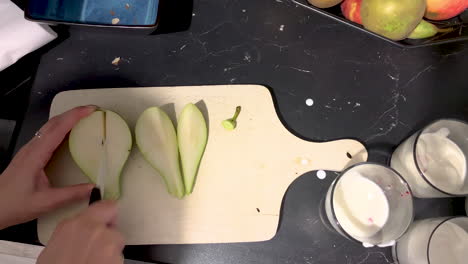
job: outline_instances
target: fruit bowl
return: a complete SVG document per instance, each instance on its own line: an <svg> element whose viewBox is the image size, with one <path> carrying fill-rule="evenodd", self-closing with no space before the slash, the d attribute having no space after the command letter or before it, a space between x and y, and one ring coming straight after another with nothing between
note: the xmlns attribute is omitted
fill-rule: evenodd
<svg viewBox="0 0 468 264"><path fill-rule="evenodd" d="M442 21L429 21L440 28L453 28L453 31L444 33L440 33L431 38L415 40L411 39L406 39L399 41L395 41L377 34L366 29L361 25L346 19L343 15L339 4L330 8L321 9L309 4L307 0L290 0L297 5L315 12L339 22L383 40L402 48L412 48L429 46L468 40L468 10L467 10L458 16L448 20Z"/></svg>

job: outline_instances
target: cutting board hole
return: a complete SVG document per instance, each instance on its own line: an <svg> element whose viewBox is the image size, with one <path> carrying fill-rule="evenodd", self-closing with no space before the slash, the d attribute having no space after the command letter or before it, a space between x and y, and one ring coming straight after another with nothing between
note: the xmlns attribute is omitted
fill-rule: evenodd
<svg viewBox="0 0 468 264"><path fill-rule="evenodd" d="M258 208L256 208L257 212L260 213L260 209Z"/></svg>
<svg viewBox="0 0 468 264"><path fill-rule="evenodd" d="M348 152L347 151L346 156L350 159L352 159L353 158L351 154Z"/></svg>

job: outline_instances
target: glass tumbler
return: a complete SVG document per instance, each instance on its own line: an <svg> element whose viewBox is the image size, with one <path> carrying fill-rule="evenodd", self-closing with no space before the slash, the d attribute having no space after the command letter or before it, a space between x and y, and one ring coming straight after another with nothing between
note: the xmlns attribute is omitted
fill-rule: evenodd
<svg viewBox="0 0 468 264"><path fill-rule="evenodd" d="M348 168L339 175L330 186L324 200L325 224L329 224L340 234L349 239L361 243L366 247L377 245L383 247L393 245L395 241L402 236L409 226L413 219L413 202L411 190L405 180L394 170L385 166L373 163L359 163Z"/></svg>
<svg viewBox="0 0 468 264"><path fill-rule="evenodd" d="M468 217L448 217L443 218L437 218L415 221L411 226L408 231L392 248L393 257L396 263L403 264L466 264L468 261Z"/></svg>
<svg viewBox="0 0 468 264"><path fill-rule="evenodd" d="M410 186L415 197L424 198L429 198L468 195L467 159L468 149L468 124L462 121L450 119L443 119L435 121L404 141L394 152L391 159L391 167L398 171L405 179Z"/></svg>

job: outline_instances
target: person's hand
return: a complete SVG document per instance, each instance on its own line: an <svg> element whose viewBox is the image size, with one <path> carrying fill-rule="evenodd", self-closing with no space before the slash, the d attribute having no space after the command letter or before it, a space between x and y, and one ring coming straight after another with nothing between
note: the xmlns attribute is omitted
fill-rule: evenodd
<svg viewBox="0 0 468 264"><path fill-rule="evenodd" d="M91 206L76 217L66 220L60 223L53 234L47 246L40 255L37 261L37 264L117 264L122 264L124 260L122 255L122 251L125 245L123 237L114 227L117 216L117 207L115 202L111 201L100 201Z"/></svg>
<svg viewBox="0 0 468 264"><path fill-rule="evenodd" d="M42 214L79 200L88 198L93 187L93 184L84 184L61 188L52 188L44 171L44 169L56 149L61 143L68 133L79 120L87 116L97 109L93 106L84 106L75 108L65 113L51 119L43 126L32 140L24 146L20 150L5 170L0 176L0 229L32 220L38 217Z"/></svg>

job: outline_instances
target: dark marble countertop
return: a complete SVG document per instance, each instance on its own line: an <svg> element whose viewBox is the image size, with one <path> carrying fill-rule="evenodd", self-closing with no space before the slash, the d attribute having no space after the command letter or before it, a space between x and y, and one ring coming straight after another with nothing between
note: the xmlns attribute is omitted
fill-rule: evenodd
<svg viewBox="0 0 468 264"><path fill-rule="evenodd" d="M85 28L69 28L69 35L44 52L32 87L29 105L16 146L24 144L47 119L50 105L54 96L64 90L89 88L223 84L263 84L270 88L275 97L279 114L286 126L298 136L317 141L349 137L359 139L369 148L372 159L384 160L400 141L432 120L443 117L465 118L468 112L468 43L459 43L441 46L404 50L296 6L287 0L194 0L189 30L167 34L149 35L110 32ZM277 235L271 241L248 243L196 245L129 246L125 252L127 258L172 263L337 263L352 264L393 262L389 248L365 248L328 231L321 222L318 212L318 205L336 174L329 171L326 180L319 180L313 171L304 175L291 185L285 196ZM416 200L416 218L462 213L462 199ZM122 57L118 67L110 64L115 57ZM315 103L308 107L304 101L309 97ZM189 1L179 0L181 7Z"/></svg>

